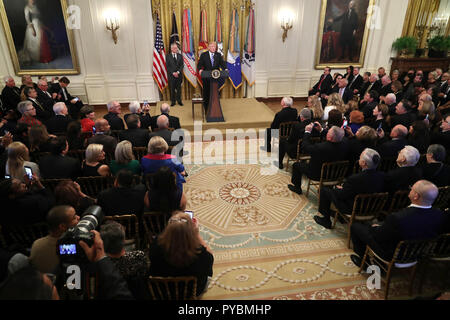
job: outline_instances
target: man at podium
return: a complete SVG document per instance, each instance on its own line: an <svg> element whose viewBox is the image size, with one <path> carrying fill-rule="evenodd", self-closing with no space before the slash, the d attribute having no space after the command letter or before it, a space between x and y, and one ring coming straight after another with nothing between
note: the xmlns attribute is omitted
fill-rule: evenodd
<svg viewBox="0 0 450 320"><path fill-rule="evenodd" d="M226 70L227 66L221 54L217 52L217 46L216 42L210 42L208 46L209 51L205 52L200 56L198 64L198 70L200 77L202 72L203 71L210 71L221 68L222 70ZM205 111L207 112L209 104L210 88L210 81L212 80L203 79L203 100Z"/></svg>

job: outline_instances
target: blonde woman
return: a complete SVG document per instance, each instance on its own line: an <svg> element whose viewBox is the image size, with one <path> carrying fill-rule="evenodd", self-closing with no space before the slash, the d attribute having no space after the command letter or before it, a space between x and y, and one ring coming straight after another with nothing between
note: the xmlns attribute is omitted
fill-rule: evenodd
<svg viewBox="0 0 450 320"><path fill-rule="evenodd" d="M103 149L103 145L99 144L90 144L86 150L86 159L82 165L82 176L86 177L101 176L110 176L110 170L108 166L102 163L105 159L105 153Z"/></svg>
<svg viewBox="0 0 450 320"><path fill-rule="evenodd" d="M149 271L151 276L171 277L182 276L193 276L197 277L197 296L202 294L207 289L208 277L212 277L212 269L214 261L214 257L211 250L202 238L199 232L198 222L195 217L191 218L188 214L180 211L176 211L169 220L167 226L161 235L150 246L149 256L151 263Z"/></svg>
<svg viewBox="0 0 450 320"><path fill-rule="evenodd" d="M25 167L31 168L32 174L39 178L40 178L40 173L39 166L35 163L29 161L29 151L27 147L23 143L19 142L14 142L9 145L7 151L8 159L6 164L5 173L9 176L14 179L20 180L22 182L26 181L25 177L26 173L25 171Z"/></svg>
<svg viewBox="0 0 450 320"><path fill-rule="evenodd" d="M312 122L320 121L322 118L324 114L324 110L323 110L321 101L320 101L319 97L315 96L309 96L308 99L307 105L306 107L310 109L312 113Z"/></svg>
<svg viewBox="0 0 450 320"><path fill-rule="evenodd" d="M138 160L135 160L134 153L133 155L132 145L130 141L125 140L121 142L116 146L115 155L115 160L112 160L110 166L111 174L116 175L121 169L126 169L130 171L136 175L140 175L142 170Z"/></svg>
<svg viewBox="0 0 450 320"><path fill-rule="evenodd" d="M328 115L331 110L336 109L342 113L342 115L345 111L345 105L342 98L341 97L338 93L334 93L329 96L328 103L327 107L325 107L324 114L322 118L323 121L328 121Z"/></svg>

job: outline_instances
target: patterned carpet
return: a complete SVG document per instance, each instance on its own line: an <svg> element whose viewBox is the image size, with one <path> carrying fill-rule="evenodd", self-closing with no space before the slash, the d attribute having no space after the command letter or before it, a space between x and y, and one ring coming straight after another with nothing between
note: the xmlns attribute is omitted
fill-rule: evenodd
<svg viewBox="0 0 450 320"><path fill-rule="evenodd" d="M367 275L361 275L350 259L351 250L346 248L345 239L346 228L339 224L335 230L326 230L314 222L313 217L317 212L317 198L316 189L309 193L309 197L299 196L289 191L287 186L290 182L290 175L285 170L269 176L262 175L258 165L192 166L186 166L190 175L184 189L188 200L187 210L192 210L199 220L201 234L214 252L214 274L208 290L202 299L211 300L227 300L231 299L244 300L278 299L309 300L329 299L338 300L370 300L383 298L383 290L369 290L366 286ZM391 283L391 296L398 298L407 295L407 284L401 279Z"/></svg>

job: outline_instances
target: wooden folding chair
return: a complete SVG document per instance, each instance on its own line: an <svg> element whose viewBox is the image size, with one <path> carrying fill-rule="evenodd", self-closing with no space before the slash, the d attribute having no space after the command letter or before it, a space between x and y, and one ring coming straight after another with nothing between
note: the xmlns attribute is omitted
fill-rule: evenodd
<svg viewBox="0 0 450 320"><path fill-rule="evenodd" d="M154 277L150 276L148 280L148 285L151 297L154 300L196 300L197 278L192 276L188 277Z"/></svg>
<svg viewBox="0 0 450 320"><path fill-rule="evenodd" d="M140 163L140 161L144 156L148 154L148 149L145 147L133 147L133 153L135 157L136 161L137 159Z"/></svg>
<svg viewBox="0 0 450 320"><path fill-rule="evenodd" d="M110 177L105 177L100 176L96 177L80 177L76 180L77 182L88 196L95 198L97 198L98 194L102 191L112 187L113 185L113 179Z"/></svg>
<svg viewBox="0 0 450 320"><path fill-rule="evenodd" d="M296 162L309 161L311 158L312 157L308 154L303 154L301 148L303 140L301 138L298 142L297 147L297 151L295 159L290 157L288 154L288 157L286 171L289 171L289 163L292 161ZM319 137L313 137L311 138L310 139L311 143L316 144L321 142L321 138Z"/></svg>
<svg viewBox="0 0 450 320"><path fill-rule="evenodd" d="M297 123L298 125L298 121L292 121L290 122L284 122L280 124L279 133L279 139L288 139L290 135L292 130Z"/></svg>
<svg viewBox="0 0 450 320"><path fill-rule="evenodd" d="M347 247L350 248L351 232L351 226L354 221L369 221L374 219L383 209L388 199L389 195L388 193L379 193L375 194L361 194L356 196L354 201L353 208L351 213L340 212L340 211L333 203L332 209L336 211L333 223L332 228L335 228L337 221L340 217L344 219L348 224L347 243Z"/></svg>
<svg viewBox="0 0 450 320"><path fill-rule="evenodd" d="M55 188L62 182L67 181L72 181L69 179L45 179L41 180L42 185L46 188L54 192Z"/></svg>
<svg viewBox="0 0 450 320"><path fill-rule="evenodd" d="M438 263L447 264L445 276L442 279L441 284L443 284L443 291L447 290L449 282L450 276L450 234L444 234L437 238L435 241L429 256L424 259L424 266L422 272L419 289L419 293L423 292L422 291L423 283L425 278L428 274L428 268L430 264L434 264ZM447 283L444 282L447 281Z"/></svg>
<svg viewBox="0 0 450 320"><path fill-rule="evenodd" d="M80 165L85 159L85 154L86 150L70 150L72 151L68 151L67 156L73 158L78 159L80 161Z"/></svg>
<svg viewBox="0 0 450 320"><path fill-rule="evenodd" d="M389 206L386 211L381 211L382 214L387 215L397 212L409 206L411 202L409 198L409 191L407 190L399 190L394 194L389 205Z"/></svg>
<svg viewBox="0 0 450 320"><path fill-rule="evenodd" d="M434 239L430 240L402 241L398 244L393 257L389 262L378 255L367 245L366 251L362 260L361 266L359 271L361 272L364 267L367 260L369 258L371 263L376 263L386 274L385 279L381 278L385 285L385 292L384 299L388 299L389 290L393 269L411 269L409 284L409 295L412 295L414 281L419 260L423 259L429 255L432 249L434 243Z"/></svg>
<svg viewBox="0 0 450 320"><path fill-rule="evenodd" d="M105 216L105 221L114 221L120 224L125 227L125 247L134 247L135 251L141 249L140 244L139 221L136 215L132 214L133 215L125 215Z"/></svg>
<svg viewBox="0 0 450 320"><path fill-rule="evenodd" d="M447 187L443 187L439 188L439 192L438 196L435 201L433 205L434 208L437 208L443 211L445 211L449 209L450 207L450 186L445 186Z"/></svg>
<svg viewBox="0 0 450 320"><path fill-rule="evenodd" d="M7 247L13 245L17 245L21 246L25 248L30 248L35 240L39 239L48 235L48 227L47 223L35 223L37 224L11 226L3 227L4 241Z"/></svg>
<svg viewBox="0 0 450 320"><path fill-rule="evenodd" d="M169 218L167 214L160 212L145 212L142 217L142 223L144 227L145 235L146 240L148 245L152 242L154 238L164 231L167 224Z"/></svg>

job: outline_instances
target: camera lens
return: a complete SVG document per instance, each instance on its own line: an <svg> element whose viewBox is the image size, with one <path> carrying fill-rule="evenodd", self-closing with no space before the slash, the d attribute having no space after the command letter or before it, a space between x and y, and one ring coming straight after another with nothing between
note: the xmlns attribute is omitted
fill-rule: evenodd
<svg viewBox="0 0 450 320"><path fill-rule="evenodd" d="M88 233L89 232L96 229L98 225L102 222L104 216L101 207L97 206L91 206L84 212L80 221L77 226L77 227L80 231Z"/></svg>

